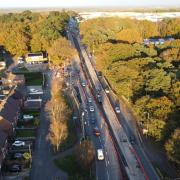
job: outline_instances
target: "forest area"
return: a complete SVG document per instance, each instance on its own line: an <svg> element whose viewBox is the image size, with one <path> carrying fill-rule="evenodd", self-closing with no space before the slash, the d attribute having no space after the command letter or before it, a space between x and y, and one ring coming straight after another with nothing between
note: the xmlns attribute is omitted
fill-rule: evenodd
<svg viewBox="0 0 180 180"><path fill-rule="evenodd" d="M140 21L132 19L123 19L116 17L111 18L101 18L93 19L80 23L80 29L81 35L83 39L83 43L87 45L90 51L94 53L96 60L96 68L103 73L119 97L122 96L126 97L129 101L135 113L140 124L148 130L147 135L161 145L166 151L168 159L180 169L180 80L180 19L166 19L160 22ZM144 45L143 40L147 38L165 38L167 37L173 37L175 40L156 45Z"/></svg>
<svg viewBox="0 0 180 180"><path fill-rule="evenodd" d="M4 14L0 15L0 46L3 47L14 57L23 56L30 52L48 52L50 58L53 64L58 65L62 65L63 61L70 57L74 51L70 46L69 43L65 37L65 28L68 22L70 16L76 15L71 11L53 11L45 13L38 13L27 10L21 13L12 13Z"/></svg>

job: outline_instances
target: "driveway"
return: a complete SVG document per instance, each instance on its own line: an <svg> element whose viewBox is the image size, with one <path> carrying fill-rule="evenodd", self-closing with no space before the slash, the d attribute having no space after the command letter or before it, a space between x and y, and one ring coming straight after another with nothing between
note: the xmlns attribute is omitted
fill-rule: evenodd
<svg viewBox="0 0 180 180"><path fill-rule="evenodd" d="M33 180L64 180L68 179L67 174L64 172L58 169L54 164L52 158L53 160L53 154L51 151L51 146L49 142L46 139L47 133L48 135L49 122L45 108L44 104L41 110L40 115L41 122L40 127L38 132L38 136L36 140L35 149L33 156L33 161L31 174L30 179ZM43 101L46 103L49 98L50 100L50 85L52 74L49 70L46 74L45 74L48 80L47 79L48 86L45 87L48 87L44 90L44 94Z"/></svg>

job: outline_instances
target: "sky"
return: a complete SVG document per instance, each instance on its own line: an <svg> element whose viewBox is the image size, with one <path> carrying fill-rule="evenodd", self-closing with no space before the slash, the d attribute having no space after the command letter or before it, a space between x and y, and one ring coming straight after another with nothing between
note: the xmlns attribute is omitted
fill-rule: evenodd
<svg viewBox="0 0 180 180"><path fill-rule="evenodd" d="M24 7L28 8L51 7L79 7L92 6L99 7L103 6L103 7L107 6L111 6L118 7L116 6L123 7L163 7L169 7L167 6L174 7L180 7L180 0L0 0L0 9L3 8L22 8Z"/></svg>

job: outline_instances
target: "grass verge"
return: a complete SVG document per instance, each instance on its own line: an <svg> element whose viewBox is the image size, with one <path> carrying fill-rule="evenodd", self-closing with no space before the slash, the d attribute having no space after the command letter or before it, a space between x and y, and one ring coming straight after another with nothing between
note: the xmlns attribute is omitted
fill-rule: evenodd
<svg viewBox="0 0 180 180"><path fill-rule="evenodd" d="M30 86L37 85L38 86L39 84L39 86L43 85L43 77L42 73L37 72L35 73L28 73L24 74L26 82L26 85Z"/></svg>
<svg viewBox="0 0 180 180"><path fill-rule="evenodd" d="M61 159L57 159L54 161L57 167L58 167L64 171L68 174L68 179L71 180L90 180L94 179L90 177L90 172L86 171L83 169L82 168L76 158L75 154L71 154L73 155L69 155Z"/></svg>

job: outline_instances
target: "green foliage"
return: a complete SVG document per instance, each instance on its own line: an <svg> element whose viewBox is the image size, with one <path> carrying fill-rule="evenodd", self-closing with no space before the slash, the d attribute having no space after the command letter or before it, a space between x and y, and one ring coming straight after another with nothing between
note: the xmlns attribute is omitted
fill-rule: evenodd
<svg viewBox="0 0 180 180"><path fill-rule="evenodd" d="M32 52L47 51L51 46L54 42L57 39L61 36L64 36L65 27L69 19L69 14L73 14L73 12L64 12L66 11L59 12L53 11L51 12L47 15L32 12L27 10L21 13L10 13L5 15L1 15L0 18L0 44L4 45L5 48L13 55L21 56L26 54L26 53L30 51Z"/></svg>
<svg viewBox="0 0 180 180"><path fill-rule="evenodd" d="M172 135L166 143L165 146L166 151L169 159L177 164L180 169L180 130L179 128L175 130Z"/></svg>
<svg viewBox="0 0 180 180"><path fill-rule="evenodd" d="M145 90L148 92L159 92L157 91L161 92L161 91L165 93L167 93L169 90L171 86L171 77L162 69L153 69L149 70L144 73L145 85Z"/></svg>

